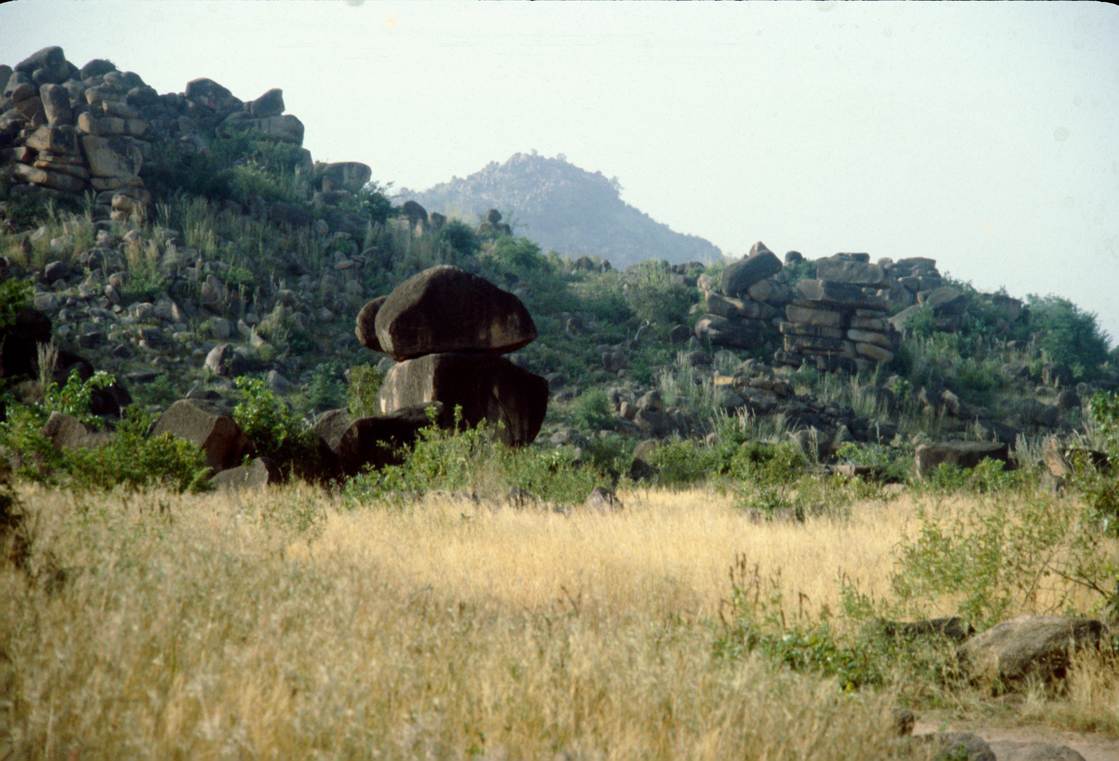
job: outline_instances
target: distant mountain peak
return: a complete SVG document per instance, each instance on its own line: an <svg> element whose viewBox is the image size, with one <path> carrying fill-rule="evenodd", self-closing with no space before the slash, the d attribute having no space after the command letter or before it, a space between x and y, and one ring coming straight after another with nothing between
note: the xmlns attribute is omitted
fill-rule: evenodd
<svg viewBox="0 0 1119 761"><path fill-rule="evenodd" d="M502 163L494 161L464 179L456 177L423 191L400 190L396 201L415 200L429 210L472 221L492 207L501 211L517 233L534 240L543 247L571 257L587 255L603 257L619 268L647 259L663 259L671 262L716 261L721 257L720 249L699 236L678 233L622 200L620 182L597 171L591 172L568 162L563 154L551 157L532 152L516 153Z"/></svg>

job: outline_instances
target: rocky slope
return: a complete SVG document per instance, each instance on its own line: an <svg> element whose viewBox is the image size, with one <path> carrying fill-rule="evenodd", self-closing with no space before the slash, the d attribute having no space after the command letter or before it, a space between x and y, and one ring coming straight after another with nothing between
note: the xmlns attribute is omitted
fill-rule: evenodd
<svg viewBox="0 0 1119 761"><path fill-rule="evenodd" d="M533 240L543 247L573 258L583 255L599 255L620 269L646 259L660 259L675 263L694 261L709 262L719 260L720 249L700 237L675 232L622 200L616 186L599 172L591 173L558 158L519 153L500 164L494 162L464 179L456 178L423 191L402 190L399 200L415 200L427 208L472 220L494 207L514 222L515 232Z"/></svg>

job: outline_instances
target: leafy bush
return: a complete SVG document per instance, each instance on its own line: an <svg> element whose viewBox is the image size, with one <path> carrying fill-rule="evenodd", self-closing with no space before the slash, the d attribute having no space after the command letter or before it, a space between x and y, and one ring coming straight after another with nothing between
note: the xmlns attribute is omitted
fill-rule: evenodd
<svg viewBox="0 0 1119 761"><path fill-rule="evenodd" d="M592 388L579 395L572 403L571 413L573 421L577 428L586 432L593 433L602 430L612 430L616 425L616 417L612 406L604 390L600 388Z"/></svg>
<svg viewBox="0 0 1119 761"><path fill-rule="evenodd" d="M235 379L235 384L241 395L241 400L235 405L233 417L254 446L257 454L270 458L281 467L287 467L297 461L305 461L313 455L314 449L311 445L311 431L302 418L298 417L261 379L242 376Z"/></svg>
<svg viewBox="0 0 1119 761"><path fill-rule="evenodd" d="M378 397L380 388L384 378L383 374L376 366L367 364L351 367L347 375L346 405L351 417L358 418L374 416L380 414Z"/></svg>
<svg viewBox="0 0 1119 761"><path fill-rule="evenodd" d="M0 283L0 329L6 328L14 324L18 313L30 305L34 291L33 287L30 282L14 278L8 278Z"/></svg>
<svg viewBox="0 0 1119 761"><path fill-rule="evenodd" d="M650 463L657 471L656 479L657 484L669 488L682 488L696 484L717 473L719 468L719 452L693 440L677 439L659 443L650 456Z"/></svg>
<svg viewBox="0 0 1119 761"><path fill-rule="evenodd" d="M68 474L67 487L76 490L110 490L118 486L138 490L159 486L177 491L200 491L205 489L210 472L201 449L193 443L166 433L148 438L147 433L153 421L152 416L134 406L127 409L125 416L106 445L90 448L69 450L63 453L63 470Z"/></svg>
<svg viewBox="0 0 1119 761"><path fill-rule="evenodd" d="M849 692L865 686L882 684L885 680L886 654L881 643L868 636L842 636L833 625L830 614L825 610L816 620L802 614L789 621L778 578L763 579L756 566L750 567L745 556L739 556L730 571L731 592L720 613L722 628L714 644L715 654L721 658L738 659L750 653L757 653L778 664L796 671L811 671L835 678L843 691Z"/></svg>
<svg viewBox="0 0 1119 761"><path fill-rule="evenodd" d="M43 401L42 406L45 413L58 412L74 416L87 426L98 428L103 425L103 421L98 417L90 413L92 395L95 390L110 387L115 381L114 377L105 371L97 371L89 378L83 381L76 367L70 373L65 384L60 387L53 380L43 390Z"/></svg>
<svg viewBox="0 0 1119 761"><path fill-rule="evenodd" d="M1089 400L1089 409L1094 425L1102 438L1104 446L1113 457L1119 457L1119 392L1098 392Z"/></svg>
<svg viewBox="0 0 1119 761"><path fill-rule="evenodd" d="M688 310L698 297L696 290L674 280L667 262L652 260L639 263L626 270L624 292L626 301L635 315L641 320L656 325L670 326L687 322Z"/></svg>
<svg viewBox="0 0 1119 761"><path fill-rule="evenodd" d="M519 501L524 499L570 505L582 502L596 485L605 480L598 471L577 461L572 452L534 448L509 448L498 442L484 424L475 428L447 430L433 426L422 430L401 465L385 467L378 471L369 471L349 480L342 493L352 503L385 502L398 505L431 492L443 492L501 501L514 494Z"/></svg>
<svg viewBox="0 0 1119 761"><path fill-rule="evenodd" d="M918 613L942 600L954 600L958 614L979 627L995 623L1014 610L1029 610L1049 579L1069 581L1096 594L1102 606L1109 598L1118 569L1086 508L1074 502L1050 499L1035 493L1018 495L1012 501L995 495L961 509L944 502L918 506L918 536L901 546L899 568L891 581L899 605ZM1051 609L1058 612L1068 601L1066 593Z"/></svg>
<svg viewBox="0 0 1119 761"><path fill-rule="evenodd" d="M198 491L204 488L209 474L202 451L193 443L167 434L151 437L146 436L153 421L152 416L135 406L129 407L113 434L97 447L59 450L41 433L48 413L43 406L16 405L9 410L7 420L0 424L0 447L17 462L16 475L40 483L57 484L78 491L106 491L121 486L134 491L159 486L179 491ZM88 407L77 410L79 418L89 418Z"/></svg>
<svg viewBox="0 0 1119 761"><path fill-rule="evenodd" d="M475 230L468 225L458 220L450 220L442 227L436 235L436 240L453 253L452 262L458 263L473 258L479 251L481 243Z"/></svg>
<svg viewBox="0 0 1119 761"><path fill-rule="evenodd" d="M979 494L995 494L1036 486L1036 478L1034 473L1024 470L1007 470L1004 463L1000 460L985 458L974 468L962 468L952 464L942 463L920 482L914 484L923 491L939 494L949 494L963 492Z"/></svg>
<svg viewBox="0 0 1119 761"><path fill-rule="evenodd" d="M1091 378L1098 374L1098 367L1108 359L1108 341L1106 333L1099 327L1095 314L1084 311L1068 300L1054 296L1041 297L1032 294L1028 298L1030 328L1037 334L1037 344L1049 361L1060 367L1068 369L1074 379Z"/></svg>
<svg viewBox="0 0 1119 761"><path fill-rule="evenodd" d="M911 448L903 448L874 443L845 442L836 451L837 458L851 464L868 467L876 471L880 478L887 481L906 482L912 472L913 452Z"/></svg>
<svg viewBox="0 0 1119 761"><path fill-rule="evenodd" d="M341 407L346 399L346 391L342 383L340 367L334 362L324 362L315 367L306 388L306 407L313 411L318 411Z"/></svg>

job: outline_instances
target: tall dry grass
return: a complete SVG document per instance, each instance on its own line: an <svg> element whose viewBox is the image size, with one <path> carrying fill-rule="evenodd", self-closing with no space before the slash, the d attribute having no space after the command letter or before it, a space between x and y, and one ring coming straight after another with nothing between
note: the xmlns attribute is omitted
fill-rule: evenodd
<svg viewBox="0 0 1119 761"><path fill-rule="evenodd" d="M620 514L519 512L435 499L402 511L373 508L348 513L316 491L286 488L240 496L184 497L160 494L87 498L42 489L22 492L36 538L31 574L0 570L0 741L19 758L164 758L807 759L925 758L928 750L899 745L892 735L890 690L844 695L832 681L777 670L757 659L727 660L712 656L719 604L729 592L727 573L739 552L779 579L793 601L804 593L812 606L836 606L840 575L861 579L864 589L884 591L896 542L912 527L912 502L860 504L849 522L816 521L806 525L754 524L713 492L630 494Z"/></svg>

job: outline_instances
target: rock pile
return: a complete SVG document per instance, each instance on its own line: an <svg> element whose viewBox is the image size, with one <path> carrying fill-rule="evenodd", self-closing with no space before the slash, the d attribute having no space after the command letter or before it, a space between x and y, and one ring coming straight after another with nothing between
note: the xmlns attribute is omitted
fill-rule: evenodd
<svg viewBox="0 0 1119 761"><path fill-rule="evenodd" d="M47 47L8 70L0 66L3 96L0 100L0 158L11 165L9 172L16 182L65 194L80 194L93 189L99 210L118 219L151 202L139 175L145 156L151 155L150 124L139 108L156 97L155 92L133 73L121 73L107 61L92 61L80 70L68 61L60 47Z"/></svg>
<svg viewBox="0 0 1119 761"><path fill-rule="evenodd" d="M869 364L890 361L898 345L899 331L924 302L933 306L939 317L948 317L956 304L962 305L962 293L945 285L932 259L907 258L896 262L884 258L873 264L866 253L841 253L816 261L816 278L796 281L794 271L803 268L804 258L798 251L787 252L785 265L761 242L757 242L746 257L727 266L718 282L703 275L698 284L704 294L704 312L693 329L697 338L719 348L756 349L780 343L775 359L777 364L798 366L808 361L822 370L854 370ZM903 309L900 316L888 320L889 314Z"/></svg>
<svg viewBox="0 0 1119 761"><path fill-rule="evenodd" d="M889 303L880 292L886 288L887 273L882 265L870 263L868 254L841 254L817 261L817 279L802 280L796 284L796 298L785 309L787 320L779 326L784 339L784 354L778 358L785 364L799 365L811 358L821 370L856 369L867 363L891 361L898 346L898 337L887 319Z"/></svg>
<svg viewBox="0 0 1119 761"><path fill-rule="evenodd" d="M694 331L697 338L716 346L728 348L751 349L765 344L768 337L774 336L779 312L792 294L782 275L782 262L761 242L756 242L748 256L727 266L717 284L703 277L700 286L704 292L706 312L698 321Z"/></svg>
<svg viewBox="0 0 1119 761"><path fill-rule="evenodd" d="M369 349L389 354L396 362L382 383L379 399L382 415L437 402L443 404L442 424L451 424L454 409L461 408L461 423L471 427L485 420L499 430L501 438L510 445L525 445L534 440L543 422L548 400L548 381L519 367L502 356L530 343L538 335L531 317L518 298L483 279L452 266L431 267L403 282L387 298L371 300L358 315L356 330L359 341Z"/></svg>
<svg viewBox="0 0 1119 761"><path fill-rule="evenodd" d="M214 139L249 133L281 143L302 147L305 127L295 115L286 114L282 91L273 88L254 100L243 103L221 84L205 78L190 81L182 93L159 94L135 73L119 71L110 61L94 60L79 68L65 59L64 51L58 46L44 48L12 68L0 65L0 165L26 193L77 195L93 190L100 214L117 219L144 212L152 200L143 180L144 167L167 152L206 153ZM355 162L314 166L309 152L301 148L300 171L315 172L316 204L327 210L323 216L335 228L348 220L338 205L365 185L371 177L369 166ZM305 211L280 202L268 211L278 223L308 224L312 221Z"/></svg>

